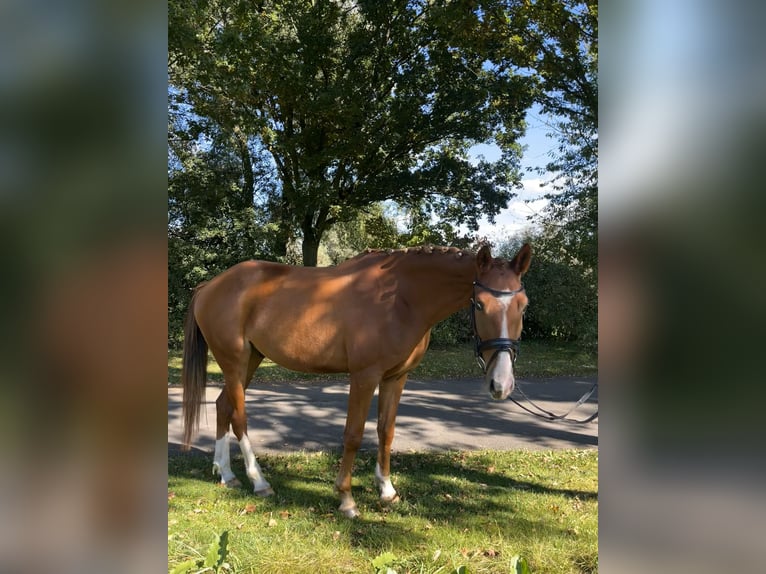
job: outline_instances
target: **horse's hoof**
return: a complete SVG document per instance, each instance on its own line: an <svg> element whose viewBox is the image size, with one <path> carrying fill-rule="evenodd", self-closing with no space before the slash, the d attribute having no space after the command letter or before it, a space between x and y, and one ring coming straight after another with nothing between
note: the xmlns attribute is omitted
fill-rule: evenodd
<svg viewBox="0 0 766 574"><path fill-rule="evenodd" d="M242 488L242 484L240 480L236 478L233 478L228 481L224 481L222 480L219 484L224 487L232 489L238 488Z"/></svg>
<svg viewBox="0 0 766 574"><path fill-rule="evenodd" d="M275 494L273 489L269 486L259 490L254 490L254 492L257 496L262 497L264 498L269 497Z"/></svg>
<svg viewBox="0 0 766 574"><path fill-rule="evenodd" d="M347 508L339 508L340 512L347 518L352 519L358 518L361 514L355 504L354 506Z"/></svg>
<svg viewBox="0 0 766 574"><path fill-rule="evenodd" d="M401 501L400 497L398 493L394 493L394 495L389 497L381 497L380 500L381 504L386 505L395 504Z"/></svg>

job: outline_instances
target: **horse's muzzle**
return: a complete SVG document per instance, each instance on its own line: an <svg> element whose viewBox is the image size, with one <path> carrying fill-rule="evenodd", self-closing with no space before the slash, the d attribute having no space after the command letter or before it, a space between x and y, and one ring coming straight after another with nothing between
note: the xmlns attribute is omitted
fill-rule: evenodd
<svg viewBox="0 0 766 574"><path fill-rule="evenodd" d="M505 385L496 381L491 378L489 388L490 396L495 400L504 400L510 395L514 388L515 384L512 380Z"/></svg>

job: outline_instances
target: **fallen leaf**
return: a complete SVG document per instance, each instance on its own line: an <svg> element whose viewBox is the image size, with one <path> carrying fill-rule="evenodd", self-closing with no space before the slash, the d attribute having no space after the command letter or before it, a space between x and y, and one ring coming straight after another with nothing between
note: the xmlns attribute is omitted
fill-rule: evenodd
<svg viewBox="0 0 766 574"><path fill-rule="evenodd" d="M168 500L175 498L176 495L175 492L171 492L173 491L169 492L168 493Z"/></svg>
<svg viewBox="0 0 766 574"><path fill-rule="evenodd" d="M256 504L250 503L245 506L245 508L238 514L242 515L251 513L255 512L256 508Z"/></svg>
<svg viewBox="0 0 766 574"><path fill-rule="evenodd" d="M282 511L279 513L281 518L284 519L288 519L290 515L290 512L285 510L286 511Z"/></svg>
<svg viewBox="0 0 766 574"><path fill-rule="evenodd" d="M500 552L492 548L487 548L483 553L484 556L490 557L494 557L500 554Z"/></svg>
<svg viewBox="0 0 766 574"><path fill-rule="evenodd" d="M273 518L271 518L268 522L268 527L273 527L277 525L279 523Z"/></svg>
<svg viewBox="0 0 766 574"><path fill-rule="evenodd" d="M434 552L432 560L435 561L433 562L437 561L441 554L441 550L439 549L438 549Z"/></svg>
<svg viewBox="0 0 766 574"><path fill-rule="evenodd" d="M495 472L496 468L495 466L490 466L488 467L487 468L487 472L491 474Z"/></svg>
<svg viewBox="0 0 766 574"><path fill-rule="evenodd" d="M334 531L332 535L332 539L335 541L337 541L340 537L340 531Z"/></svg>

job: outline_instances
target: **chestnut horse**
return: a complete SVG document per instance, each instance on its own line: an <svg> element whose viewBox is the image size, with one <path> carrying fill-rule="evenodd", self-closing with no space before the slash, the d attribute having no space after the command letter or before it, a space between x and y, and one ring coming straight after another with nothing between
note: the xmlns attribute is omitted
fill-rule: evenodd
<svg viewBox="0 0 766 574"><path fill-rule="evenodd" d="M382 502L393 502L398 496L390 480L390 453L397 409L408 373L419 364L428 346L432 326L471 303L477 357L485 372L485 382L492 399L506 399L514 388L514 367L527 299L520 281L530 264L531 248L525 244L511 261L492 257L489 246L483 246L475 255L455 248L435 247L365 252L332 268L307 268L260 261L242 262L197 287L191 300L185 331L182 379L185 433L184 440L187 449L199 423L199 410L205 387L208 346L223 372L225 386L217 400L217 427L214 466L226 486L240 485L230 467L228 433L231 425L244 457L247 473L256 494L266 496L273 493L260 468L248 437L244 394L257 367L265 357L290 370L317 373L350 373L350 386L341 465L335 484L340 500L340 511L350 518L359 514L351 493L352 465L361 442L374 391L379 388L377 433L380 440L375 475Z"/></svg>

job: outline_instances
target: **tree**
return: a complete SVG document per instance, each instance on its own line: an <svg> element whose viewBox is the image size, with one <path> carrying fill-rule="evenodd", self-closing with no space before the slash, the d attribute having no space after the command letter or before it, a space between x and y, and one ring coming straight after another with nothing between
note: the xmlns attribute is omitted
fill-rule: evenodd
<svg viewBox="0 0 766 574"><path fill-rule="evenodd" d="M494 250L502 257L512 257L525 242L533 246L532 267L523 280L530 302L525 315L523 336L527 338L575 340L592 351L596 345L598 325L597 300L594 295L590 275L584 275L581 267L571 264L567 255L560 249L556 236L549 227L529 227L519 236L502 241Z"/></svg>
<svg viewBox="0 0 766 574"><path fill-rule="evenodd" d="M564 322L552 306L547 317L536 315L546 327L542 330L550 334L553 326L564 336L576 336L594 346L597 336L598 272L598 9L596 0L512 0L498 3L490 12L495 20L505 18L509 26L493 28L498 48L498 65L516 65L527 69L535 81L535 100L552 122L553 134L559 145L547 165L538 172L552 177L550 183L555 191L546 196L550 203L538 221L542 232L534 239L539 245L536 267L546 282L540 286L562 308L573 314ZM531 310L532 326L536 314ZM571 295L577 295L577 304L572 300Z"/></svg>
<svg viewBox="0 0 766 574"><path fill-rule="evenodd" d="M488 66L488 53L493 49L486 41L484 14L470 3L441 0L276 1L213 0L191 3L174 0L169 2L169 66L171 83L186 94L196 114L212 120L227 132L239 134L250 145L261 145L271 156L280 184L271 212L278 222L278 238L283 244L300 234L304 265L316 265L319 242L332 224L353 219L367 205L391 199L403 205L425 205L440 218L475 229L480 215L495 216L508 202L520 178L518 137L524 132L523 114L531 102L532 77L515 73L510 66ZM471 162L467 152L471 144L502 138L503 153L496 162Z"/></svg>
<svg viewBox="0 0 766 574"><path fill-rule="evenodd" d="M272 176L256 150L243 151L237 144L236 134L228 134L208 122L201 126L202 119L178 113L174 103L169 118L168 165L168 296L169 328L171 340L179 335L192 290L198 284L240 261L251 258L274 258L272 236L269 232L268 214L262 209L258 209L254 201L255 188L267 196ZM203 131L207 134L205 138L198 137Z"/></svg>
<svg viewBox="0 0 766 574"><path fill-rule="evenodd" d="M558 240L573 262L595 273L597 269L598 220L597 201L598 177L598 6L595 0L515 0L508 3L509 18L515 25L506 44L505 60L521 62L526 56L526 65L533 70L536 84L536 101L541 105L543 113L553 118L554 137L558 140L558 146L550 162L539 172L554 175L551 183L555 191L547 196L550 203L543 219L546 226L552 230L559 229Z"/></svg>

